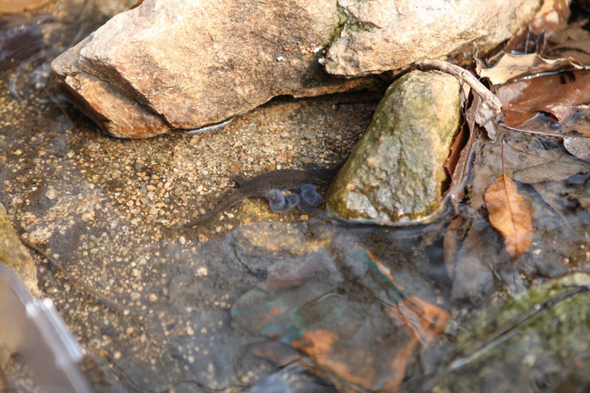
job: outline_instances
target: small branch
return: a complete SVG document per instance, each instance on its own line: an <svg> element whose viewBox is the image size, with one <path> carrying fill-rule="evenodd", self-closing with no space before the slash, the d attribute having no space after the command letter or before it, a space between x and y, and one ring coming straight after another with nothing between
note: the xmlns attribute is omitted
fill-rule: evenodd
<svg viewBox="0 0 590 393"><path fill-rule="evenodd" d="M435 69L451 75L455 77L470 87L476 95L471 107L466 110L466 116L471 129L474 123L485 129L489 138L495 140L496 136L495 121L501 112L502 104L498 97L488 90L474 75L460 67L444 61L436 60L420 60L415 63L418 68L423 69Z"/></svg>
<svg viewBox="0 0 590 393"><path fill-rule="evenodd" d="M493 110L498 114L501 112L502 105L498 97L492 93L474 76L466 70L460 67L441 60L420 60L415 63L420 69L435 69L452 75L460 79L466 83L479 95L484 99L484 103L488 105Z"/></svg>
<svg viewBox="0 0 590 393"><path fill-rule="evenodd" d="M519 132L534 134L543 136L554 137L564 139L568 138L579 139L590 139L586 136L572 135L566 135L537 131L522 129L508 126L504 123L503 122L499 122L499 126L500 126L509 130Z"/></svg>

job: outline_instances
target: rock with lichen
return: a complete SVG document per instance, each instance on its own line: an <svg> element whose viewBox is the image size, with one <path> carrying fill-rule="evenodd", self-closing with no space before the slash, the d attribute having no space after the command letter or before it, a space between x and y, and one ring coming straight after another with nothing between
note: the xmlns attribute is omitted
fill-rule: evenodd
<svg viewBox="0 0 590 393"><path fill-rule="evenodd" d="M455 77L435 71L424 72L415 71L401 77L389 87L378 107L366 133L354 148L349 158L332 183L326 203L330 215L348 221L390 225L426 222L435 219L440 210L447 176L444 167L454 137L459 128L461 115L460 83Z"/></svg>

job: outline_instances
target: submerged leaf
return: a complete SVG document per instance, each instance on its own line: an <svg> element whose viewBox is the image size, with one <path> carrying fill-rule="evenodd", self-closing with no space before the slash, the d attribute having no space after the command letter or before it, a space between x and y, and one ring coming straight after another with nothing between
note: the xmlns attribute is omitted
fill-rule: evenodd
<svg viewBox="0 0 590 393"><path fill-rule="evenodd" d="M577 110L576 106L590 101L590 71L581 70L572 72L564 72L553 75L545 75L530 79L507 84L499 88L497 94L502 103L503 113L503 122L510 127L517 127L536 116L540 112L549 113L559 122L563 124L571 118Z"/></svg>
<svg viewBox="0 0 590 393"><path fill-rule="evenodd" d="M485 294L489 293L493 288L493 276L491 266L494 260L489 257L494 254L490 249L489 234L477 224L473 224L465 215L460 215L450 223L443 242L443 255L449 276L452 281L452 289L451 294L453 299L469 298L474 304ZM475 211L472 219L484 221ZM486 222L487 228L491 229Z"/></svg>
<svg viewBox="0 0 590 393"><path fill-rule="evenodd" d="M511 255L514 261L531 247L533 234L533 223L531 211L525 200L517 191L516 185L506 174L496 179L488 188L485 194L490 223L495 229L499 231L504 239L507 252Z"/></svg>
<svg viewBox="0 0 590 393"><path fill-rule="evenodd" d="M590 138L574 137L564 137L564 146L571 154L580 159L586 161L590 160Z"/></svg>
<svg viewBox="0 0 590 393"><path fill-rule="evenodd" d="M547 59L533 52L532 54L522 55L505 54L494 67L487 69L483 69L478 72L481 77L486 77L495 85L503 84L513 79L536 74L542 72L581 69L586 68L576 60L572 58L551 59Z"/></svg>

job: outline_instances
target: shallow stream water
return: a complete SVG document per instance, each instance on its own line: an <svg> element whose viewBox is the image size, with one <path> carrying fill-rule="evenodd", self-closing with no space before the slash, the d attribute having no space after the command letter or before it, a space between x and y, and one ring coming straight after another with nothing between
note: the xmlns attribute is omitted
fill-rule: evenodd
<svg viewBox="0 0 590 393"><path fill-rule="evenodd" d="M500 303L531 286L573 271L589 270L588 229L590 218L584 205L588 192L586 171L544 188L525 186L535 215L536 231L533 248L520 265L512 266L500 237L483 218L474 219L473 230L484 245L487 274L482 281L480 261L472 270L467 251L459 272L450 274L443 256L443 244L453 212L432 225L402 228L345 225L323 215L313 218L295 210L285 214L273 213L264 200L248 199L205 227L179 232L169 229L208 210L233 189L229 171L251 176L273 169L302 168L307 161L330 167L346 157L369 123L383 91L375 90L296 100L284 96L239 117L223 129L196 135L167 135L147 140L118 140L105 135L77 109L59 100L53 92L48 64L53 57L91 31L93 23L59 23L54 19L33 18L18 23L30 30L31 46L15 66L4 66L0 75L0 199L18 233L48 254L54 262L33 251L41 292L51 299L86 352L81 368L94 390L113 392L308 392L414 390L442 369L457 337L464 329L462 323L475 310ZM29 392L25 370L16 361L0 374L0 391ZM476 284L457 291L457 274ZM515 135L506 140L530 145L538 142ZM489 155L498 146L481 151Z"/></svg>

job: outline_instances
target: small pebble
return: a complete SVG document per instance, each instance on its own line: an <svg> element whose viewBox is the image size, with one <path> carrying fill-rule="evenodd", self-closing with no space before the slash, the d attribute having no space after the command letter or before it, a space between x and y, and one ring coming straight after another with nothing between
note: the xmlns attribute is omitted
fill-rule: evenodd
<svg viewBox="0 0 590 393"><path fill-rule="evenodd" d="M45 194L46 197L51 200L55 199L57 197L57 193L54 187L53 186L49 186Z"/></svg>

